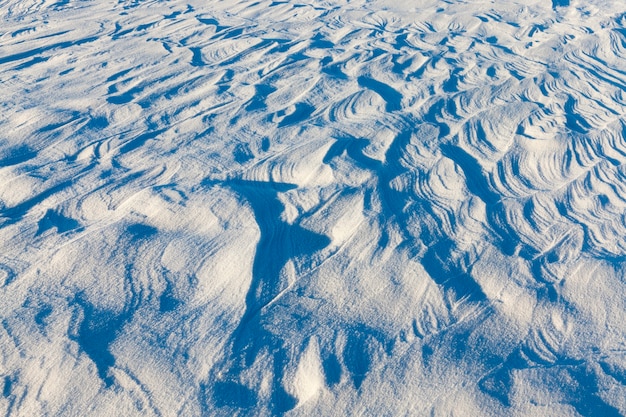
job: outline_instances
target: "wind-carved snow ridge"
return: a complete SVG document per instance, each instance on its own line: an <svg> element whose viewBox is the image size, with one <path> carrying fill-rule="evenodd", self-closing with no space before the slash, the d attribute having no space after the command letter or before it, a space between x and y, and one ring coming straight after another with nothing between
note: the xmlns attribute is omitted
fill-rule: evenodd
<svg viewBox="0 0 626 417"><path fill-rule="evenodd" d="M626 10L620 1L393 2L388 0L303 2L277 1L0 1L0 81L2 88L0 132L0 415L248 416L299 415L626 416L625 272L626 250Z"/></svg>

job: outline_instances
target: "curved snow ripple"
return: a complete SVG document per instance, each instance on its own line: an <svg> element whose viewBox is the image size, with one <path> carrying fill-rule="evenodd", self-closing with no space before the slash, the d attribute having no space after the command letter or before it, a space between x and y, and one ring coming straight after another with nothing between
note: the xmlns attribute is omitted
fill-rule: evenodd
<svg viewBox="0 0 626 417"><path fill-rule="evenodd" d="M625 415L624 268L626 260L626 62L626 18L619 1L510 2L506 4L421 2L410 6L388 1L263 2L135 1L99 2L0 1L0 68L4 97L0 105L0 229L3 244L0 258L2 411L7 415L336 415Z"/></svg>

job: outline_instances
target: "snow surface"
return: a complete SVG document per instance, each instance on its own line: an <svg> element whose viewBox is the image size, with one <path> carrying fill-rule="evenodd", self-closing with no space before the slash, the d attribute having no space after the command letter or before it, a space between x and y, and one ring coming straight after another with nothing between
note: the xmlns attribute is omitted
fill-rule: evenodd
<svg viewBox="0 0 626 417"><path fill-rule="evenodd" d="M0 0L0 415L13 416L622 416L626 413L626 8L624 0L324 0L316 1Z"/></svg>

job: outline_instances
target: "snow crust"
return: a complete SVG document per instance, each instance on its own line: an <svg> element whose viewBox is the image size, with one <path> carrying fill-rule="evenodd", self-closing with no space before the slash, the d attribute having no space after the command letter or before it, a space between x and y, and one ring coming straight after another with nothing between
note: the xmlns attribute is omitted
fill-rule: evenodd
<svg viewBox="0 0 626 417"><path fill-rule="evenodd" d="M0 0L0 414L8 416L626 416L626 5L618 0L441 1L341 0L302 1Z"/></svg>

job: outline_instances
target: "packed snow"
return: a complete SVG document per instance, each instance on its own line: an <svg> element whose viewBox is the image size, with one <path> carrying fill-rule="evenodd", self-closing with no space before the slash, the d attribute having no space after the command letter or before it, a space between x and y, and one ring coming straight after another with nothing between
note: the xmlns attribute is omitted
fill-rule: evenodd
<svg viewBox="0 0 626 417"><path fill-rule="evenodd" d="M621 0L208 0L0 0L0 415L15 416L626 416L626 4Z"/></svg>

